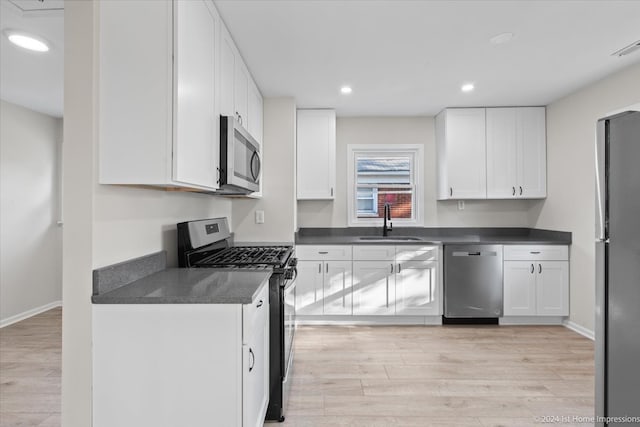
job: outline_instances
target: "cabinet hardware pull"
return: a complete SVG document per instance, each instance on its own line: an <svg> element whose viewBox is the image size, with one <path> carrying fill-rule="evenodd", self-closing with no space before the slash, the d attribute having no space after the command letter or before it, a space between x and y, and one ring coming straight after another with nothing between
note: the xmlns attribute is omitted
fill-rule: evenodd
<svg viewBox="0 0 640 427"><path fill-rule="evenodd" d="M328 271L329 267L328 263L327 262L326 265L326 273L330 272Z"/></svg>
<svg viewBox="0 0 640 427"><path fill-rule="evenodd" d="M539 265L539 271L538 271L540 275L542 272L542 267L540 263Z"/></svg>
<svg viewBox="0 0 640 427"><path fill-rule="evenodd" d="M217 172L217 178L216 183L219 184L220 182L220 168L218 167L216 168Z"/></svg>
<svg viewBox="0 0 640 427"><path fill-rule="evenodd" d="M334 189L332 188L331 187L330 192L331 197L333 197L334 193Z"/></svg>
<svg viewBox="0 0 640 427"><path fill-rule="evenodd" d="M322 273L322 269L321 268L322 264L321 263L317 264L319 265L319 271L317 272Z"/></svg>
<svg viewBox="0 0 640 427"><path fill-rule="evenodd" d="M522 195L523 193L523 189L521 185L519 188L519 194Z"/></svg>
<svg viewBox="0 0 640 427"><path fill-rule="evenodd" d="M512 187L512 195L515 196L516 192L516 191L515 187Z"/></svg>
<svg viewBox="0 0 640 427"><path fill-rule="evenodd" d="M394 272L394 268L393 264L389 265L391 266L391 268L390 272L393 273Z"/></svg>
<svg viewBox="0 0 640 427"><path fill-rule="evenodd" d="M255 365L255 356L251 348L249 350L249 354L251 358L250 362L249 371L250 372L252 371Z"/></svg>
<svg viewBox="0 0 640 427"><path fill-rule="evenodd" d="M400 273L401 271L401 264L399 263L397 267L397 273Z"/></svg>
<svg viewBox="0 0 640 427"><path fill-rule="evenodd" d="M538 251L530 251L530 254L535 254L533 255L537 254L539 254L542 252Z"/></svg>
<svg viewBox="0 0 640 427"><path fill-rule="evenodd" d="M263 300L259 300L259 301L256 307L259 308L263 305Z"/></svg>
<svg viewBox="0 0 640 427"><path fill-rule="evenodd" d="M534 264L531 264L531 274L533 274L535 270Z"/></svg>
<svg viewBox="0 0 640 427"><path fill-rule="evenodd" d="M389 281L387 277L386 292L386 306L388 309L389 305Z"/></svg>
<svg viewBox="0 0 640 427"><path fill-rule="evenodd" d="M454 195L453 194L453 190L451 186L450 188L450 196Z"/></svg>
<svg viewBox="0 0 640 427"><path fill-rule="evenodd" d="M323 254L328 254L328 251L320 251L317 253L321 254L325 255Z"/></svg>

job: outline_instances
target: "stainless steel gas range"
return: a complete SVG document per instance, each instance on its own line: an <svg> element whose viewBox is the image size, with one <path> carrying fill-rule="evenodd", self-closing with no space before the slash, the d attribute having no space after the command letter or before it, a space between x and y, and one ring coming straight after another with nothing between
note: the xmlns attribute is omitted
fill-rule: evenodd
<svg viewBox="0 0 640 427"><path fill-rule="evenodd" d="M269 332L270 344L270 396L266 419L276 421L284 421L284 414L292 370L293 354L293 341L295 333L295 285L297 273L296 267L297 263L293 246L286 244L257 244L237 246L233 244L226 217L185 222L177 224L179 266L187 268L231 268L265 270L269 268L272 272L269 283L270 305Z"/></svg>

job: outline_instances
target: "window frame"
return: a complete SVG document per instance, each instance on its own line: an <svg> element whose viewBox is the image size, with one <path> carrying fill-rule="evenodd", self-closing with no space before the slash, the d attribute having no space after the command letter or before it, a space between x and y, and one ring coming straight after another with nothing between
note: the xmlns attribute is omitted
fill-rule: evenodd
<svg viewBox="0 0 640 427"><path fill-rule="evenodd" d="M369 155L404 156L412 156L413 173L413 196L414 202L413 219L391 218L395 226L424 226L424 220L424 184L423 180L424 146L420 144L395 144L391 145L369 144L347 144L347 213L348 227L361 227L382 226L383 218L358 218L356 195L357 195L357 171L355 165L356 157L361 154Z"/></svg>

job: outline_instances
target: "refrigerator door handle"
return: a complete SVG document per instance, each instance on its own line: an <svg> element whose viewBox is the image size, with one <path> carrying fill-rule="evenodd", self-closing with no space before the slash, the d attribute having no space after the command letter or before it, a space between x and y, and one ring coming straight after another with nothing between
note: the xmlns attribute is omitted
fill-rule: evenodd
<svg viewBox="0 0 640 427"><path fill-rule="evenodd" d="M596 195L596 242L600 242L604 241L606 237L605 214L605 203L606 179L605 175L606 169L605 155L606 149L606 127L607 129L606 119L601 119L597 124L595 151Z"/></svg>

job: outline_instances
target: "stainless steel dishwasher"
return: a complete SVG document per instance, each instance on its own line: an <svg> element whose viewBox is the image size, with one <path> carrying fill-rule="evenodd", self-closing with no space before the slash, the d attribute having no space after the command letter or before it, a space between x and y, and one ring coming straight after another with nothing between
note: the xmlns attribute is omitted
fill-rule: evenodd
<svg viewBox="0 0 640 427"><path fill-rule="evenodd" d="M451 319L495 319L494 324L503 312L503 245L466 245L444 245L444 320Z"/></svg>

